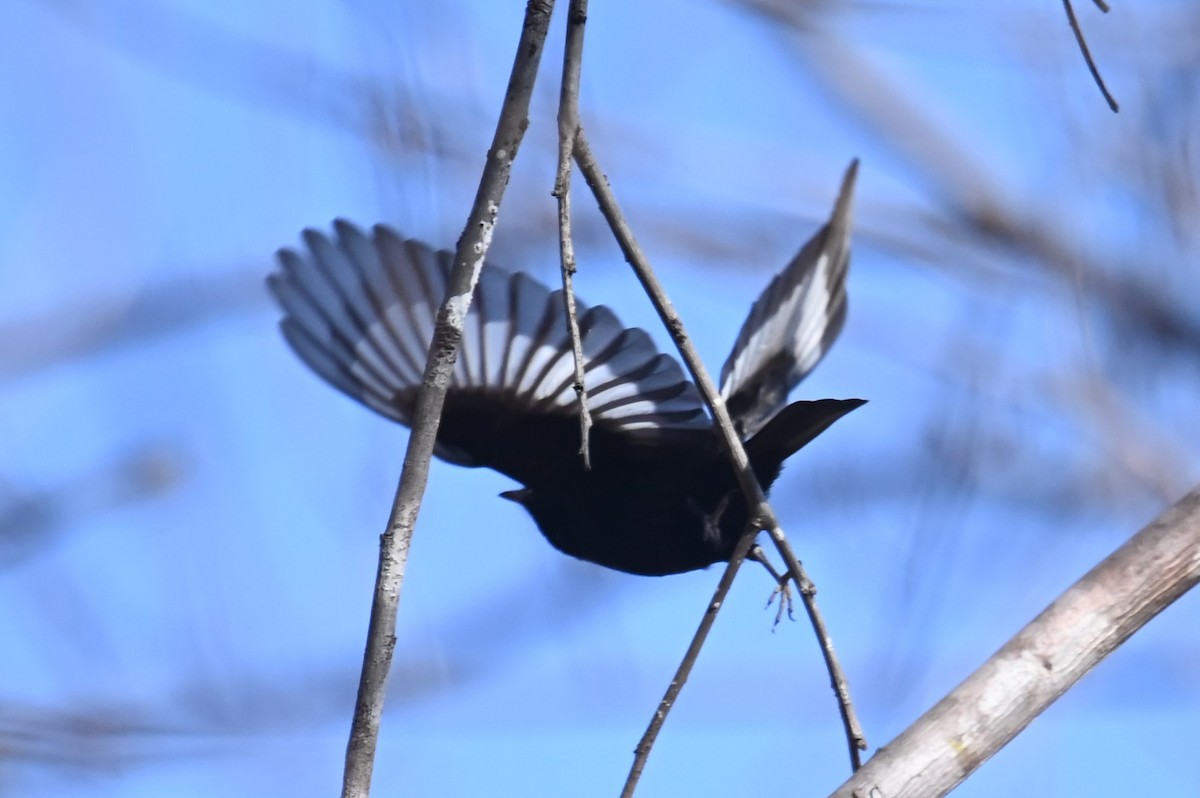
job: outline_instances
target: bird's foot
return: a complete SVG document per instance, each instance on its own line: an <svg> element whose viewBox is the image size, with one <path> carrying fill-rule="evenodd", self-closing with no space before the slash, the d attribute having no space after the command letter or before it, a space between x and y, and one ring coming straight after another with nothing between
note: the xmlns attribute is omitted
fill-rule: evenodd
<svg viewBox="0 0 1200 798"><path fill-rule="evenodd" d="M779 599L773 629L780 623L785 612L790 620L795 620L793 611L794 607L791 589L788 583L792 579L790 574L780 574L769 561L761 547L756 544L751 549L747 555L747 559L753 560L763 565L768 571L777 584L767 601L766 608L770 608L778 595Z"/></svg>
<svg viewBox="0 0 1200 798"><path fill-rule="evenodd" d="M728 506L732 492L726 494L719 502L711 514L704 511L692 496L687 496L687 505L690 511L699 517L704 527L704 534L707 540L715 544L719 543L721 539L721 534L719 526L721 519Z"/></svg>
<svg viewBox="0 0 1200 798"><path fill-rule="evenodd" d="M778 626L781 621L786 607L786 613L790 621L794 621L794 604L790 586L787 583L789 578L785 577L775 588L768 599L766 606L769 608L774 602L777 595L780 597L773 626L772 631Z"/></svg>

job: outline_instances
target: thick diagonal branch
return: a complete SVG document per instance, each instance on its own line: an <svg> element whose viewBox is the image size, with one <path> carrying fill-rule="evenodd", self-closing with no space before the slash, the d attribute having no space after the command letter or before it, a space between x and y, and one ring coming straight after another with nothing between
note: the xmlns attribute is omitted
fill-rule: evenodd
<svg viewBox="0 0 1200 798"><path fill-rule="evenodd" d="M1079 580L976 671L876 755L833 794L833 798L880 795L890 798L936 798L949 792L1028 725L1040 713L1159 612L1200 582L1200 485Z"/></svg>
<svg viewBox="0 0 1200 798"><path fill-rule="evenodd" d="M475 200L456 250L454 265L438 319L417 402L400 480L386 529L381 538L381 550L362 672L346 757L342 798L366 798L369 794L377 738L395 642L396 617L411 538L426 484L440 417L469 306L490 242L511 167L528 122L528 109L553 7L553 0L529 0L511 75Z"/></svg>

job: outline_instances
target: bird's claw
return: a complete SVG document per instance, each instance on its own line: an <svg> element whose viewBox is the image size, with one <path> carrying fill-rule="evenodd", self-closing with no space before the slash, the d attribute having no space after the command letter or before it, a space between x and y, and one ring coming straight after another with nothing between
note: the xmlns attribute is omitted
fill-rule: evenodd
<svg viewBox="0 0 1200 798"><path fill-rule="evenodd" d="M769 608L774 603L776 596L780 597L773 629L781 622L785 609L789 619L794 621L792 592L788 584L791 579L791 574L786 572L782 574L772 565L759 545L753 545L747 555L747 559L758 562L766 568L775 582L776 586L769 597L765 608Z"/></svg>
<svg viewBox="0 0 1200 798"><path fill-rule="evenodd" d="M766 606L768 608L775 602L776 596L780 596L772 631L778 626L781 621L785 610L789 620L794 622L794 603L790 587L787 583L789 578L785 577L778 583L768 599Z"/></svg>

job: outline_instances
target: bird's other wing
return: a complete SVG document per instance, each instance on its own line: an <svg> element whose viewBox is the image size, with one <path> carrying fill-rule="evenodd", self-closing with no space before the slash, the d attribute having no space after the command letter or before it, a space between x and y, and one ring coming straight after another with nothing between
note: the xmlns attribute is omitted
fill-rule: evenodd
<svg viewBox="0 0 1200 798"><path fill-rule="evenodd" d="M845 322L847 305L845 281L849 265L851 210L858 160L849 166L830 219L804 246L784 270L775 276L751 309L721 372L721 394L743 436L749 438L786 405L788 392L812 370L835 341Z"/></svg>
<svg viewBox="0 0 1200 798"><path fill-rule="evenodd" d="M302 250L283 249L277 254L281 269L268 278L269 287L285 313L280 327L296 354L330 384L388 418L410 426L438 311L446 290L453 254L401 236L379 224L368 234L339 219L332 237L314 230L304 230ZM485 264L467 316L445 405L436 453L445 460L467 466L489 466L523 480L523 464L542 458L550 469L559 449L578 449L577 398L573 388L574 364L561 290L553 291L525 274L513 273ZM577 304L589 406L596 429L641 441L711 428L700 397L675 360L658 352L645 330L624 327L608 307Z"/></svg>

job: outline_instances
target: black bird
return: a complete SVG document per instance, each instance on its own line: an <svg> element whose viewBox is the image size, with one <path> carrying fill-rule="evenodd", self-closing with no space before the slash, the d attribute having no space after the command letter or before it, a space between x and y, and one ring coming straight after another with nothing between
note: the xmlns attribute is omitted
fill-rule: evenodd
<svg viewBox="0 0 1200 798"><path fill-rule="evenodd" d="M446 399L435 452L443 460L464 466L493 468L524 485L500 495L524 505L550 543L566 554L629 573L659 576L702 568L729 559L747 520L746 504L698 392L672 357L659 353L644 330L624 327L608 307L578 305L589 407L594 424L590 437L591 470L585 470L579 450L580 435L572 353L561 295L528 276L485 264L474 296ZM332 239L314 230L303 231L304 251L283 249L277 254L282 268L267 280L285 314L280 327L295 353L330 384L384 416L409 426L453 256L378 225L368 235L339 219ZM832 216L756 301L722 370L722 394L744 440L749 458L762 488L769 489L787 458L864 401L827 399L786 404L787 392L813 368L839 334L845 319L853 165Z"/></svg>

